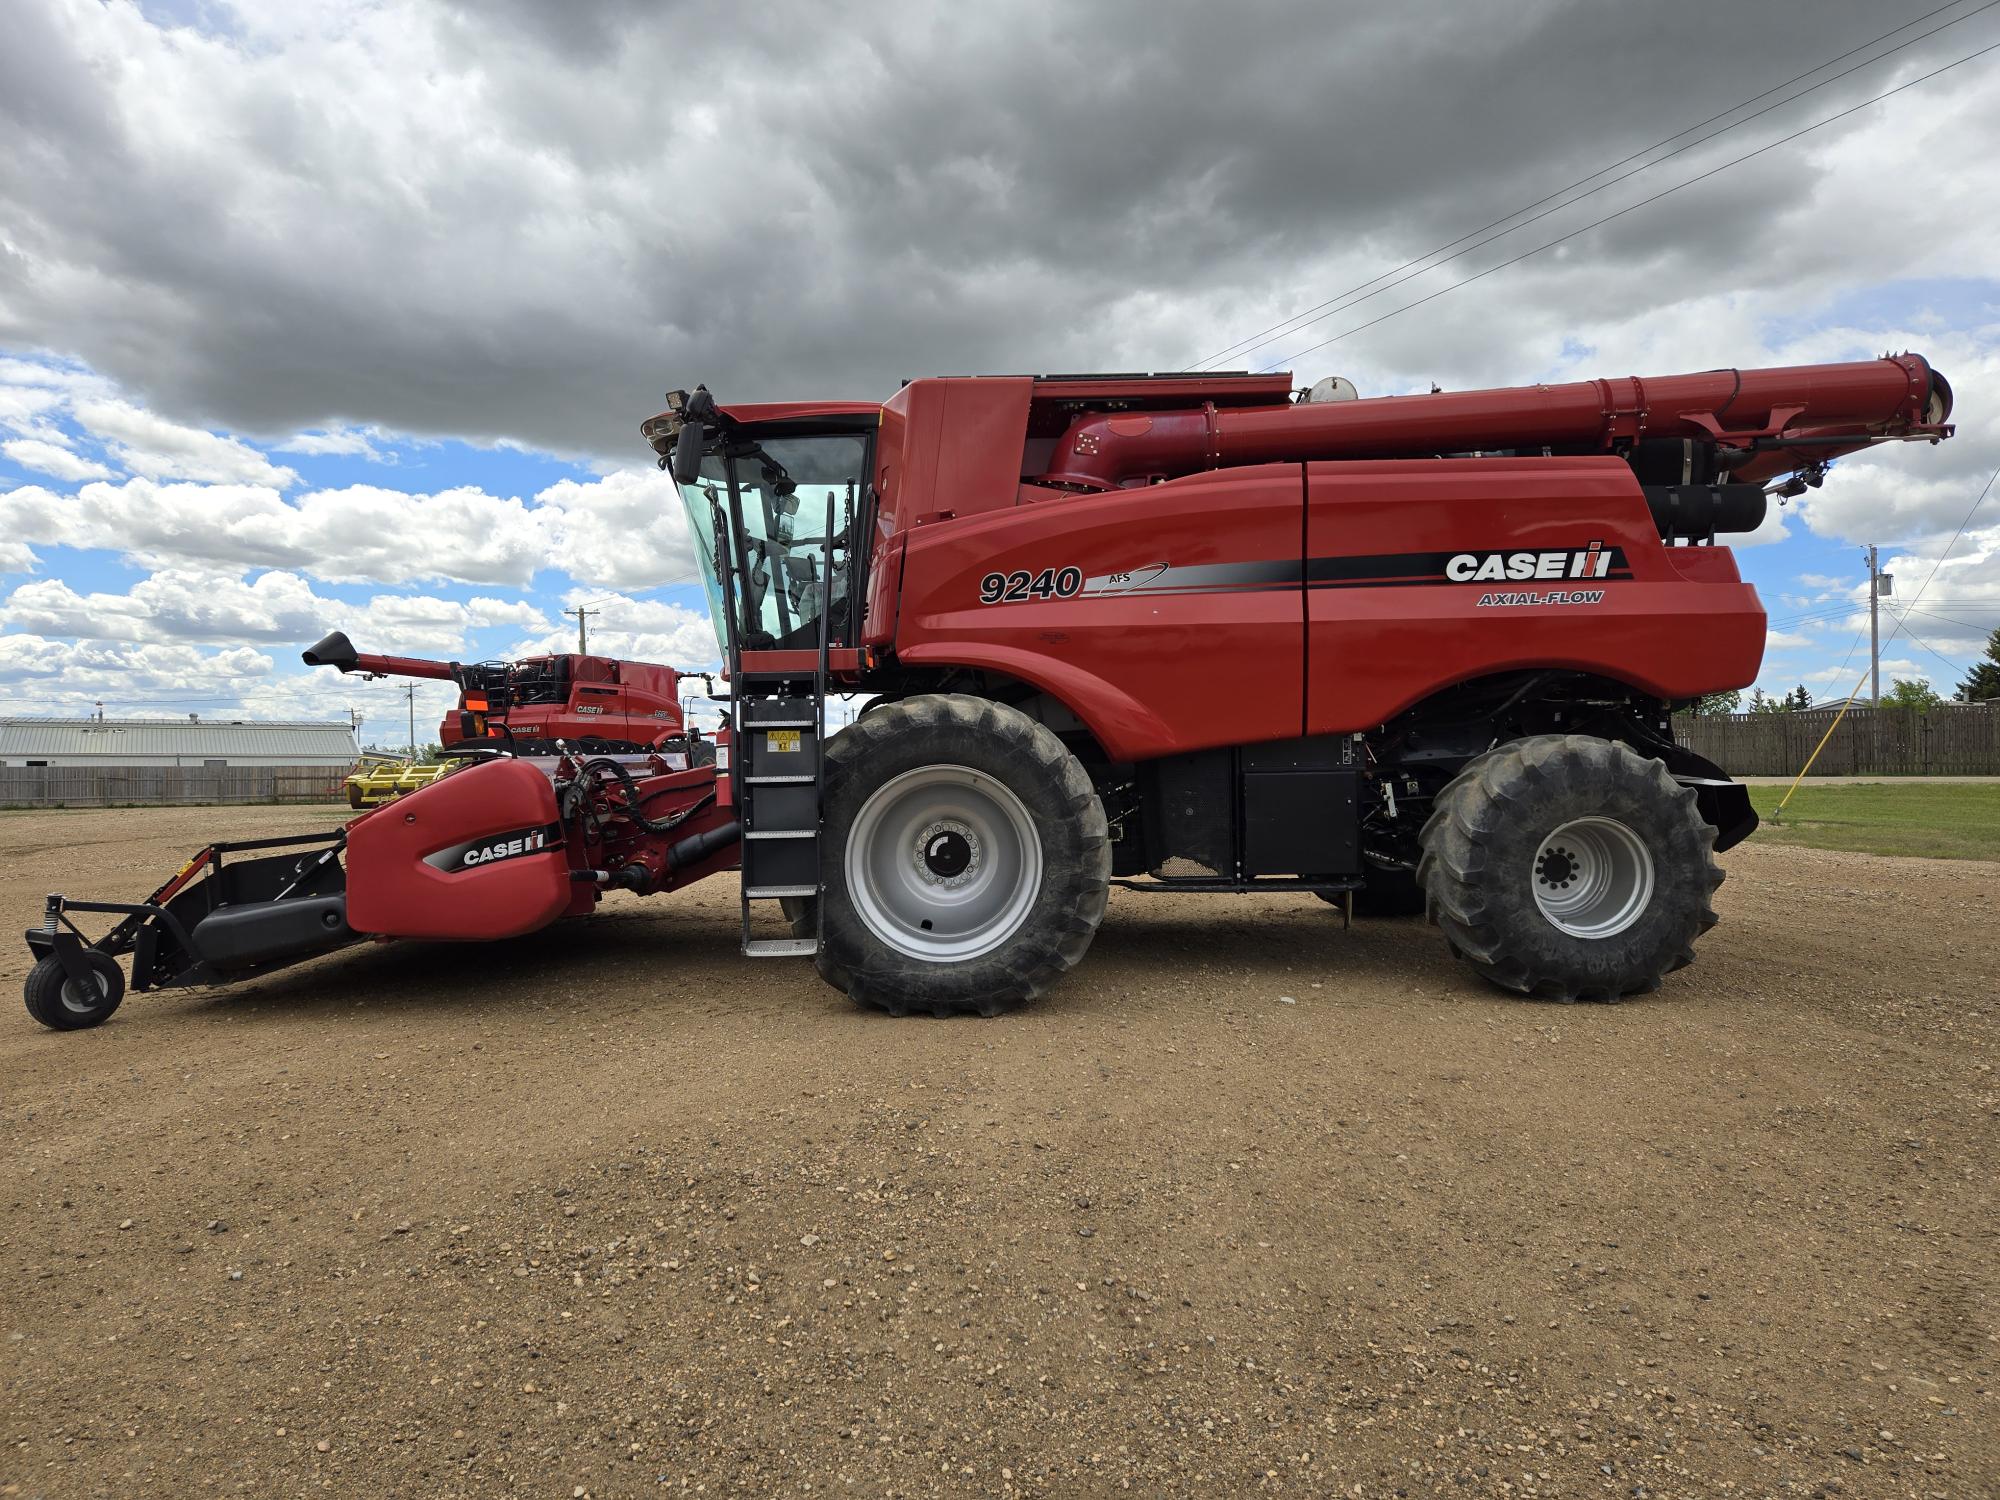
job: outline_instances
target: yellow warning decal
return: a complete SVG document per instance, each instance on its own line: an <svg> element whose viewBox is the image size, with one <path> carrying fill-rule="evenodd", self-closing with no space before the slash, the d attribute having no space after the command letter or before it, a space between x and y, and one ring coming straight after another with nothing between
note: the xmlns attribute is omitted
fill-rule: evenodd
<svg viewBox="0 0 2000 1500"><path fill-rule="evenodd" d="M766 733L766 750L773 753L789 753L799 751L801 738L799 730L773 730Z"/></svg>

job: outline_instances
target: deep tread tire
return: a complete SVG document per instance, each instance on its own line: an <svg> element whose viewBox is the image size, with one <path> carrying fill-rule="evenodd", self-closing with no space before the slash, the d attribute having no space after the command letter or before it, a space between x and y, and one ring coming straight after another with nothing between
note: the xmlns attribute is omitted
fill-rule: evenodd
<svg viewBox="0 0 2000 1500"><path fill-rule="evenodd" d="M1420 838L1423 852L1417 873L1431 912L1452 951L1494 984L1515 992L1558 1001L1607 1000L1658 990L1662 976L1693 961L1693 943L1717 921L1710 899L1725 876L1713 857L1714 830L1698 813L1694 790L1679 786L1663 765L1619 743L1582 735L1547 735L1511 742L1470 761L1436 799ZM1533 896L1534 860L1543 838L1568 821L1589 816L1614 818L1641 837L1652 859L1655 883L1651 900L1633 925L1611 937L1585 940L1561 931L1543 915Z"/></svg>
<svg viewBox="0 0 2000 1500"><path fill-rule="evenodd" d="M1108 897L1111 855L1105 812L1085 770L1050 730L1014 708L971 696L930 694L906 698L870 712L826 741L822 868L826 872L825 915L817 966L823 978L856 1001L899 1015L994 1015L1032 1001L1083 957L1100 925ZM965 961L935 962L909 957L881 941L864 922L848 896L844 875L849 831L869 796L891 779L915 768L941 764L965 765L1003 782L1024 805L1042 840L1042 887L1021 926L995 950ZM816 901L787 899L783 906L797 936L813 934Z"/></svg>
<svg viewBox="0 0 2000 1500"><path fill-rule="evenodd" d="M29 1014L43 1026L62 1031L86 1029L104 1023L118 1008L125 994L125 976L114 958L90 948L85 954L98 978L98 995L92 996L82 994L54 955L45 956L31 969L24 985L24 1000Z"/></svg>

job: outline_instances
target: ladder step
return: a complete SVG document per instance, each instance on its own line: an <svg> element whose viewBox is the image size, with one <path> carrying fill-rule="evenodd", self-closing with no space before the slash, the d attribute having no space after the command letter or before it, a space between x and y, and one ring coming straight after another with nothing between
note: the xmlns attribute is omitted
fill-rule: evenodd
<svg viewBox="0 0 2000 1500"><path fill-rule="evenodd" d="M816 778L810 774L798 775L748 775L743 778L746 784L755 785L780 784L811 784Z"/></svg>
<svg viewBox="0 0 2000 1500"><path fill-rule="evenodd" d="M757 830L744 833L743 838L747 840L788 840L817 838L818 829L801 829L799 830Z"/></svg>
<svg viewBox="0 0 2000 1500"><path fill-rule="evenodd" d="M801 719L747 720L741 727L744 732L772 728L801 728L816 727L816 720L809 718Z"/></svg>
<svg viewBox="0 0 2000 1500"><path fill-rule="evenodd" d="M782 957L813 956L818 950L817 940L812 938L789 938L785 939L748 939L743 943L742 952L748 957Z"/></svg>
<svg viewBox="0 0 2000 1500"><path fill-rule="evenodd" d="M816 897L820 891L816 884L798 884L746 887L743 892L744 899L771 899L793 897Z"/></svg>

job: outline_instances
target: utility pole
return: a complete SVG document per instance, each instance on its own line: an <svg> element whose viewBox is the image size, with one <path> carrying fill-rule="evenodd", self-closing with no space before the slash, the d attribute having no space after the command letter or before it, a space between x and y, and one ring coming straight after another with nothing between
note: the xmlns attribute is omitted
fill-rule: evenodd
<svg viewBox="0 0 2000 1500"><path fill-rule="evenodd" d="M1879 706L1880 698L1879 663L1879 600L1881 593L1881 577L1879 573L1877 547L1871 543L1867 550L1869 574L1870 603L1871 687L1871 705Z"/></svg>
<svg viewBox="0 0 2000 1500"><path fill-rule="evenodd" d="M601 610L578 606L563 611L566 615L573 614L578 618L578 646L579 654L588 654L587 641L587 617L602 614Z"/></svg>
<svg viewBox="0 0 2000 1500"><path fill-rule="evenodd" d="M414 699L415 689L413 682L405 688L409 711L409 757L414 763L417 753L414 726Z"/></svg>

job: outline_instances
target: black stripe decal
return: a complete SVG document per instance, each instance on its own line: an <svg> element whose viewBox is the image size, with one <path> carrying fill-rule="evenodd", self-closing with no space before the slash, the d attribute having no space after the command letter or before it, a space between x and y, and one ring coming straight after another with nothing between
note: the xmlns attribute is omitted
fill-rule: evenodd
<svg viewBox="0 0 2000 1500"><path fill-rule="evenodd" d="M1181 566L1156 563L1086 580L1082 598L1149 597L1291 590L1295 588L1332 589L1440 586L1465 588L1544 583L1582 583L1630 580L1634 576L1622 548L1595 544L1583 548L1497 549L1418 553L1329 555L1306 559L1303 564L1287 559Z"/></svg>

